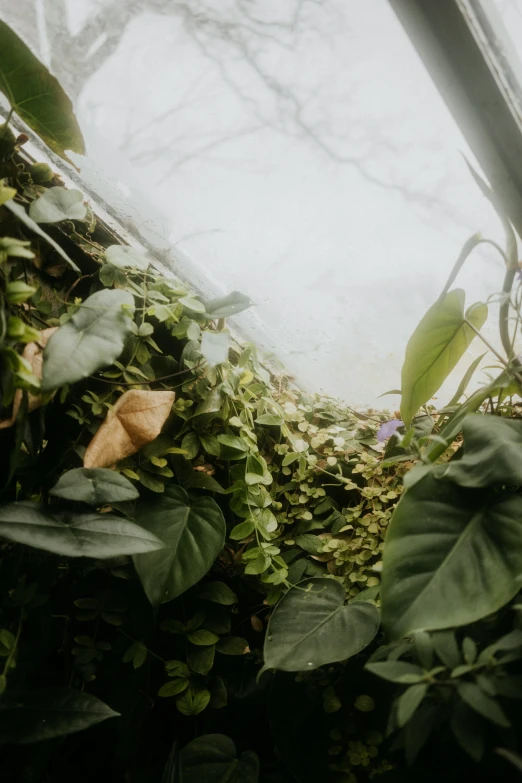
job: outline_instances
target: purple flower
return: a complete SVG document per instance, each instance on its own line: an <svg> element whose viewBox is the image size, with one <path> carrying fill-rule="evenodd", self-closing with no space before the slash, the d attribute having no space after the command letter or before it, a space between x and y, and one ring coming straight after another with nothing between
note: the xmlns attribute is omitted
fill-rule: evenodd
<svg viewBox="0 0 522 783"><path fill-rule="evenodd" d="M393 419L382 424L377 433L377 441L382 442L394 435L399 427L403 426L403 422L398 419Z"/></svg>

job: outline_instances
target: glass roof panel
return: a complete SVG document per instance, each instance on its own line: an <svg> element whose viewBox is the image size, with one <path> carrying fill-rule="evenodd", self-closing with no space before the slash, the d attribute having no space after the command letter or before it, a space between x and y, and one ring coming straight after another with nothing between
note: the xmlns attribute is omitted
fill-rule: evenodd
<svg viewBox="0 0 522 783"><path fill-rule="evenodd" d="M19 0L18 4L1 0L2 16L36 49L73 97L89 149L89 161L81 167L84 178L113 178L129 207L130 219L143 231L156 221L194 281L227 291L239 288L256 302L258 308L235 319L240 331L277 355L304 388L339 396L353 404L375 404L379 394L400 386L400 370L407 338L441 289L464 241L476 231L502 242L500 223L468 173L461 153L473 160L464 139L387 2L383 0L225 0L125 0ZM499 290L503 270L494 250L483 247L462 273L461 282L469 293L469 303ZM463 364L482 351L476 340ZM140 219L130 207L141 201Z"/></svg>

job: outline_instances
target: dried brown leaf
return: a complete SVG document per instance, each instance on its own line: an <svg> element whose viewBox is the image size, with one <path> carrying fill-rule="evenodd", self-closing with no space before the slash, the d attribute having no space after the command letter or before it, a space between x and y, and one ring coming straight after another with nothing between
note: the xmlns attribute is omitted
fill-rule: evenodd
<svg viewBox="0 0 522 783"><path fill-rule="evenodd" d="M42 379L43 351L49 339L59 327L54 327L43 330L40 334L39 342L32 342L27 344L24 349L22 356L30 365L33 373L38 378ZM10 417L0 422L0 429L4 429L13 425L18 414L22 400L23 391L18 388L14 394L12 412ZM42 405L42 396L28 393L28 412L32 412Z"/></svg>
<svg viewBox="0 0 522 783"><path fill-rule="evenodd" d="M107 416L87 448L84 457L84 466L88 468L105 467L112 465L136 452L159 435L164 424L171 411L175 396L175 392L163 391L129 390L120 397Z"/></svg>

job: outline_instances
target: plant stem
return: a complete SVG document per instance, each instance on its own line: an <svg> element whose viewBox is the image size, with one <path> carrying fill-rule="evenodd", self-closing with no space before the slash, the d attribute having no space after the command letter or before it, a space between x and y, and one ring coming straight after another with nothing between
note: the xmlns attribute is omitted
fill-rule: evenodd
<svg viewBox="0 0 522 783"><path fill-rule="evenodd" d="M14 113L14 109L10 108L8 115L3 126L2 132L0 135L0 141L3 139L7 132L9 123Z"/></svg>
<svg viewBox="0 0 522 783"><path fill-rule="evenodd" d="M509 296L507 296L505 301L501 304L499 311L499 331L502 344L507 356L510 360L514 358L514 353L509 333L509 309L510 305ZM502 292L509 295L511 291L517 270L508 268L505 275Z"/></svg>
<svg viewBox="0 0 522 783"><path fill-rule="evenodd" d="M472 323L465 318L464 321L476 334L488 348L505 367L508 371L510 369L511 363L502 357L501 355ZM518 382L518 383L522 385L522 376L518 372L514 371L513 375ZM520 368L520 364L517 360L517 364Z"/></svg>
<svg viewBox="0 0 522 783"><path fill-rule="evenodd" d="M491 344L482 334L468 319L464 318L464 322L469 326L482 341L486 346L506 368L509 367L509 362L505 359L502 356Z"/></svg>

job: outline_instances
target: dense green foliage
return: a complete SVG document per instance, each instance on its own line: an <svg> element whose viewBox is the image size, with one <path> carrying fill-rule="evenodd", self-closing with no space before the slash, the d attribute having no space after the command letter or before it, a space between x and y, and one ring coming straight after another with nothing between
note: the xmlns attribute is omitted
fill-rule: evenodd
<svg viewBox="0 0 522 783"><path fill-rule="evenodd" d="M121 243L95 215L79 191L68 190L50 168L29 161L8 126L3 126L0 153L0 766L8 781L89 781L100 773L115 783L255 783L396 781L518 778L522 647L519 594L522 583L522 422L518 416L522 371L515 349L522 298L514 233L506 220L505 272L499 326L503 355L479 333L489 313L485 302L464 308L464 291L451 288L460 269L481 239L475 235L466 245L442 293L419 324L408 345L402 375L401 414L358 412L334 400L301 393L285 375L264 368L253 345L237 345L225 321L253 304L239 292L206 302L178 279L158 274L151 256ZM473 360L448 407L436 411L430 400L474 340L481 338L499 363L485 386L464 396L480 361ZM18 41L17 55L37 65ZM61 127L75 130L74 118L67 114ZM0 84L6 95L19 85Z"/></svg>

